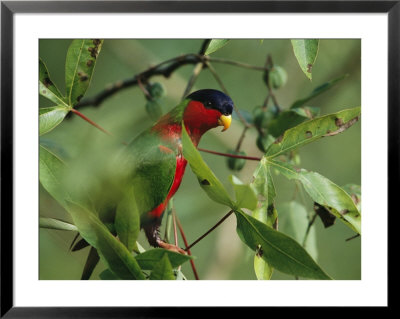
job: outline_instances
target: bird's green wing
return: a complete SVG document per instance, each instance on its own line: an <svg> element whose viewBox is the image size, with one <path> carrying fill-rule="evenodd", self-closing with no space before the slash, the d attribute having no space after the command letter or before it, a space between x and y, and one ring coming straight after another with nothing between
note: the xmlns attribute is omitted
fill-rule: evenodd
<svg viewBox="0 0 400 319"><path fill-rule="evenodd" d="M149 212L163 202L167 196L174 180L176 165L176 154L174 150L169 151L170 147L164 143L158 135L149 131L145 131L136 138L127 146L122 155L123 161L122 163L127 187L132 190L134 196L138 206L140 215Z"/></svg>

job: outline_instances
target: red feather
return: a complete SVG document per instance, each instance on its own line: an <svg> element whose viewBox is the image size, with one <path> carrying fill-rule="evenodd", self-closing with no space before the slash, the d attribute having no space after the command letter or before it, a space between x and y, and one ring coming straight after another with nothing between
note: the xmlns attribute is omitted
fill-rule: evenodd
<svg viewBox="0 0 400 319"><path fill-rule="evenodd" d="M190 101L187 106L184 112L183 119L188 133L196 147L197 147L201 137L206 131L219 125L218 120L222 114L217 110L205 108L201 102L194 101ZM180 186L185 170L187 162L183 157L180 151L178 150L178 155L176 158L176 167L174 179L170 190L165 200L148 214L152 217L160 217L164 211L169 201L174 195ZM172 143L181 140L182 128L180 123L174 123L167 113L153 128L152 130L158 133L163 140ZM161 150L164 152L173 151L162 145ZM180 145L176 146L179 150Z"/></svg>

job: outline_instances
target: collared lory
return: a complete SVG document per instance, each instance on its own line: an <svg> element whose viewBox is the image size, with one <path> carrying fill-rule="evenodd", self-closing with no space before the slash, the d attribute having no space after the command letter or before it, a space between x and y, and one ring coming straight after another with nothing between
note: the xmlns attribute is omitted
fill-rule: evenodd
<svg viewBox="0 0 400 319"><path fill-rule="evenodd" d="M124 170L127 176L127 185L132 186L135 199L141 218L141 226L144 230L150 245L184 253L182 249L161 240L159 233L159 229L164 211L169 201L179 188L184 174L187 162L183 156L181 139L183 122L193 144L197 147L201 137L207 131L218 126L223 126L223 132L230 127L233 103L230 97L220 91L211 89L203 89L190 94L178 105L162 117L149 129L140 134L129 144L124 152Z"/></svg>

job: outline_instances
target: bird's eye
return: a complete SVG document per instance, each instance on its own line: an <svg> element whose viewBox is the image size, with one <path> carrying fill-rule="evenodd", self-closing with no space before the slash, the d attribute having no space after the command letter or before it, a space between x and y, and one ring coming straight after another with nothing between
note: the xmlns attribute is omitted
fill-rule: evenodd
<svg viewBox="0 0 400 319"><path fill-rule="evenodd" d="M208 107L212 105L211 101L206 101L205 104L206 107Z"/></svg>

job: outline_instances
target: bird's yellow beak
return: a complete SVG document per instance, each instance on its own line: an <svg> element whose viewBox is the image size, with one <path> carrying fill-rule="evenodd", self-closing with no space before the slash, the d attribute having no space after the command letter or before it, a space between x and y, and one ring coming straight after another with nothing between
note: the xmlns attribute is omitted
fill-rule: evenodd
<svg viewBox="0 0 400 319"><path fill-rule="evenodd" d="M221 116L218 121L219 125L223 126L224 127L222 131L222 132L227 130L230 126L232 119L231 115L221 115Z"/></svg>

